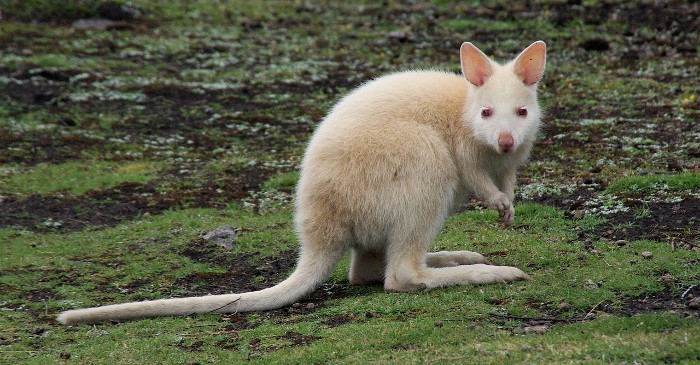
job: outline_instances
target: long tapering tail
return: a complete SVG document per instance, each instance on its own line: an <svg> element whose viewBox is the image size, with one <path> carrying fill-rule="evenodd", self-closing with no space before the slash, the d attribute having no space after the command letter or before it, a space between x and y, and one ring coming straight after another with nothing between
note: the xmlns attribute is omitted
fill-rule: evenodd
<svg viewBox="0 0 700 365"><path fill-rule="evenodd" d="M177 316L210 313L233 313L238 312L261 311L279 308L292 304L317 289L331 274L337 260L312 260L302 255L295 271L286 279L277 285L263 290L245 293L169 299L127 303L90 308L65 311L58 315L57 319L61 324L91 323L112 320L126 320L165 316Z"/></svg>

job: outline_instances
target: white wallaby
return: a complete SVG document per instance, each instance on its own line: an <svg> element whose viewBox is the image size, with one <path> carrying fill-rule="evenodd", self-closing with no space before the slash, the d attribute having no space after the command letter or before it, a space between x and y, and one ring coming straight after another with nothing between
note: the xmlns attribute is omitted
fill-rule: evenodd
<svg viewBox="0 0 700 365"><path fill-rule="evenodd" d="M493 62L471 43L463 43L460 49L462 76L436 71L408 71L381 77L360 87L337 103L315 132L306 150L296 194L295 221L301 245L297 267L287 279L273 287L254 292L138 302L67 311L58 315L58 321L64 324L208 313L225 313L268 310L290 305L317 289L330 275L339 260L351 248L352 258L349 279L351 284L383 282L385 290L401 292L430 289L453 285L483 284L529 279L528 275L515 267L493 266L480 254L468 251L428 252L429 246L451 211L470 194L476 194L497 210L505 226L512 224L514 216L513 201L517 170L527 159L539 128L541 114L537 98L537 85L544 72L546 53L545 43L539 40L528 47L512 61L504 65Z"/></svg>

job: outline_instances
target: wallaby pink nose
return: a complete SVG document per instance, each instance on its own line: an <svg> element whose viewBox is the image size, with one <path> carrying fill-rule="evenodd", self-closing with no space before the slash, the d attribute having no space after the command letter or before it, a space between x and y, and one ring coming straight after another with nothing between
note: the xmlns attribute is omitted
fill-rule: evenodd
<svg viewBox="0 0 700 365"><path fill-rule="evenodd" d="M513 136L510 133L506 132L501 132L499 136L498 143L500 150L503 153L507 153L513 148L514 144Z"/></svg>

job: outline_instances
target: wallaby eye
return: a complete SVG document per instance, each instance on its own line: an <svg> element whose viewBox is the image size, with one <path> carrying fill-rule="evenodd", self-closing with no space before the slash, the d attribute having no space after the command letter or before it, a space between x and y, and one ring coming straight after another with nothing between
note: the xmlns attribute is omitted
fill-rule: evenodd
<svg viewBox="0 0 700 365"><path fill-rule="evenodd" d="M528 114L528 110L524 107L519 107L516 112L517 115L521 117L526 117Z"/></svg>
<svg viewBox="0 0 700 365"><path fill-rule="evenodd" d="M492 116L492 112L493 113L491 108L486 108L486 107L481 110L481 115L483 118L487 118Z"/></svg>

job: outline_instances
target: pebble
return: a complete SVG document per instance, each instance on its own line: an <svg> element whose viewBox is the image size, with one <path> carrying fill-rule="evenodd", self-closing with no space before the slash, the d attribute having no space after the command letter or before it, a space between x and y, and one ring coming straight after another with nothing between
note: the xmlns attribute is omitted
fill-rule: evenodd
<svg viewBox="0 0 700 365"><path fill-rule="evenodd" d="M545 325L539 325L535 326L520 327L513 329L513 333L533 333L542 334L548 331L549 327Z"/></svg>
<svg viewBox="0 0 700 365"><path fill-rule="evenodd" d="M231 251L236 243L235 241L237 234L237 230L229 226L222 226L210 232L202 237L209 242L213 242L218 246L222 247L228 251Z"/></svg>
<svg viewBox="0 0 700 365"><path fill-rule="evenodd" d="M641 256L646 259L651 259L653 256L652 252L648 251L643 251L642 253L641 251Z"/></svg>
<svg viewBox="0 0 700 365"><path fill-rule="evenodd" d="M620 240L615 241L615 245L616 244L621 247L625 246L627 243L627 241L622 239Z"/></svg>

